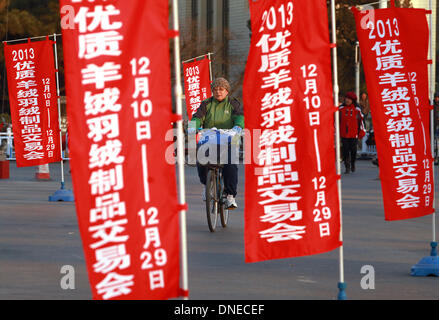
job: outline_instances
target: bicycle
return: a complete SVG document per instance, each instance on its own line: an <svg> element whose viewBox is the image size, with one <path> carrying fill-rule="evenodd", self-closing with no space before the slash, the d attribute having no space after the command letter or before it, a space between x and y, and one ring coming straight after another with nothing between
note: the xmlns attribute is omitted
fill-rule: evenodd
<svg viewBox="0 0 439 320"><path fill-rule="evenodd" d="M232 130L227 130L205 129L200 132L200 136L205 135L198 143L197 146L200 144L209 143L221 150L217 153L217 159L211 159L204 165L208 168L207 173L205 193L206 203L206 213L209 230L215 232L219 215L223 229L227 227L229 218L229 211L226 207L226 202L227 196L224 192L224 179L222 173L222 169L225 163L221 161L221 153L225 150L220 148L220 146L227 145L227 151L231 153L231 146L239 143L240 139L235 139L234 137L236 133ZM228 157L228 161L230 162L232 158ZM208 156L208 152L206 152L205 156ZM240 134L236 137L240 138Z"/></svg>
<svg viewBox="0 0 439 320"><path fill-rule="evenodd" d="M208 226L210 231L214 232L216 228L218 217L218 213L219 213L221 224L223 228L227 227L229 216L229 211L226 207L226 196L224 192L224 179L222 175L222 165L208 165L208 169L206 183L206 211Z"/></svg>

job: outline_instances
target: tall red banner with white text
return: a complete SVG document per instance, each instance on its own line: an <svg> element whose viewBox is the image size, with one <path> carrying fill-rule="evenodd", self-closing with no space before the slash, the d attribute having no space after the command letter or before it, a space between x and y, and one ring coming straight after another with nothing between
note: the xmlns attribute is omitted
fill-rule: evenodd
<svg viewBox="0 0 439 320"><path fill-rule="evenodd" d="M355 17L369 95L379 163L380 176L386 220L398 220L419 217L433 213L434 188L433 161L431 151L428 115L430 110L428 95L428 50L429 34L425 9L390 8L361 12L353 8Z"/></svg>
<svg viewBox="0 0 439 320"><path fill-rule="evenodd" d="M334 133L334 113L336 109L333 104L330 47L326 1L299 1L274 0L270 1L250 1L252 38L244 82L244 97L246 127L252 134L252 162L246 166L245 205L245 250L246 262L250 262L315 254L330 251L340 246L340 213L335 162Z"/></svg>
<svg viewBox="0 0 439 320"><path fill-rule="evenodd" d="M62 10L62 21L75 23L63 26L63 40L72 173L77 213L91 287L94 299L165 299L179 296L179 219L175 172L175 166L165 160L166 149L165 136L175 118L172 113L169 51L168 0L140 0L134 1L109 0L83 1L61 0L61 8L72 10ZM75 18L68 18L73 11Z"/></svg>
<svg viewBox="0 0 439 320"><path fill-rule="evenodd" d="M187 110L189 121L192 119L192 115L196 112L202 101L212 96L211 88L210 84L210 61L207 57L203 59L198 61L196 61L183 63L184 81L185 94Z"/></svg>
<svg viewBox="0 0 439 320"><path fill-rule="evenodd" d="M6 43L4 49L7 74L10 104L16 161L17 167L34 166L61 161L60 140L60 133L58 116L57 93L54 62L53 41L47 40L11 45Z"/></svg>

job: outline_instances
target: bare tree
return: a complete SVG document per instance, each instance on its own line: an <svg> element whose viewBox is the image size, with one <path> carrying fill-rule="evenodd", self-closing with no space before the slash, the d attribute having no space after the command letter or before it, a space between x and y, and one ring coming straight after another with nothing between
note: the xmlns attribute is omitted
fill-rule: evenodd
<svg viewBox="0 0 439 320"><path fill-rule="evenodd" d="M229 41L237 37L230 30L226 28L221 31L220 39L215 33L213 29L203 32L199 32L196 20L192 20L187 23L188 27L187 29L191 31L181 35L181 56L183 61L206 54L209 52L212 53L212 72L213 78L220 77L224 77L229 78L230 74L230 70L238 70L238 78L230 81L231 87L231 95L238 91L239 91L242 86L245 66L240 59L240 57L230 52L229 47Z"/></svg>

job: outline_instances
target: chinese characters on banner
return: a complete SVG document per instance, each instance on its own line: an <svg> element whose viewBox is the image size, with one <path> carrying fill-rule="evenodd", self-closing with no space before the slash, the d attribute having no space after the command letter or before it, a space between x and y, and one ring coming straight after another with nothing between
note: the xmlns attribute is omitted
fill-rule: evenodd
<svg viewBox="0 0 439 320"><path fill-rule="evenodd" d="M34 166L61 161L59 122L53 48L53 41L47 40L13 45L5 44L4 50L6 63L12 122L17 167Z"/></svg>
<svg viewBox="0 0 439 320"><path fill-rule="evenodd" d="M77 212L88 272L94 299L165 299L179 296L180 265L179 260L179 220L175 171L174 166L165 161L166 144L164 140L173 118L171 107L171 91L169 57L168 0L133 0L127 5L126 1L117 0L98 1L62 0L61 7L71 5L74 10L74 28L63 28L63 42L65 61L66 88L70 131L71 165Z"/></svg>
<svg viewBox="0 0 439 320"><path fill-rule="evenodd" d="M210 84L210 66L208 57L201 60L192 62L183 63L184 80L185 95L186 99L187 110L189 121L191 120L194 113L196 112L202 101L212 96Z"/></svg>
<svg viewBox="0 0 439 320"><path fill-rule="evenodd" d="M429 111L428 86L428 28L425 10L394 8L374 10L374 21L365 19L366 12L353 9L355 17L369 95L380 168L380 175L386 220L398 220L424 216L433 212L433 161L431 152L428 116Z"/></svg>
<svg viewBox="0 0 439 320"><path fill-rule="evenodd" d="M340 246L340 213L335 162L334 133L334 112L332 87L329 34L326 1L296 1L275 0L271 1L249 1L253 33L244 82L244 97L246 126L252 133L252 146L260 147L250 164L246 166L245 205L245 238L246 262L250 262L315 254L332 250Z"/></svg>

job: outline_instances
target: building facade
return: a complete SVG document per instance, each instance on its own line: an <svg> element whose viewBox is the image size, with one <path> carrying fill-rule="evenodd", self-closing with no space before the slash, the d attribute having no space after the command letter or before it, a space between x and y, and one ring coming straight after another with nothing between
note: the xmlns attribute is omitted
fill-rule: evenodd
<svg viewBox="0 0 439 320"><path fill-rule="evenodd" d="M214 78L221 76L226 78L230 81L234 95L241 97L242 93L242 83L248 52L250 45L250 30L248 27L248 22L250 18L248 0L181 0L179 3L179 15L182 44L182 60L186 60L212 52L212 71Z"/></svg>

